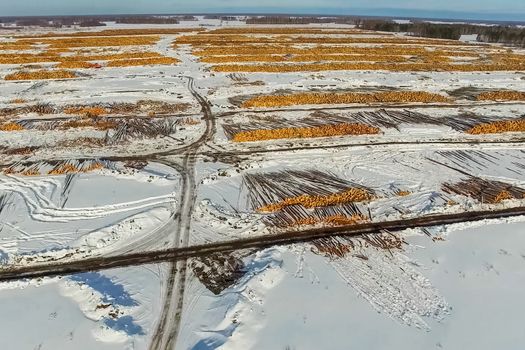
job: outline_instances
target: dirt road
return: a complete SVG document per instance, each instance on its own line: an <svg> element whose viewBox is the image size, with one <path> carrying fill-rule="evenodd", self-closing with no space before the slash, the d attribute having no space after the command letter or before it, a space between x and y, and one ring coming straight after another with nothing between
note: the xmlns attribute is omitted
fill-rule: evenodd
<svg viewBox="0 0 525 350"><path fill-rule="evenodd" d="M185 261L190 258L201 257L217 253L225 253L237 250L250 249L262 249L278 245L286 245L310 241L321 238L337 236L353 237L385 231L398 231L413 228L420 228L459 223L493 219L499 219L520 216L525 216L525 207L517 207L497 210L464 212L449 214L440 214L381 222L376 222L346 226L282 232L277 234L265 235L237 240L167 249L162 251L144 252L117 256L94 258L27 266L6 268L0 270L0 281L5 281L29 278L36 278L67 275L77 273L130 266L172 261Z"/></svg>
<svg viewBox="0 0 525 350"><path fill-rule="evenodd" d="M205 143L211 140L216 131L216 125L214 117L211 111L211 104L196 91L193 77L186 77L188 81L188 90L201 106L206 128L202 136L196 141L185 148L181 174L183 178L180 202L181 204L175 232L174 248L183 248L188 246L191 232L191 220L196 198L195 164L199 150ZM187 260L181 259L175 263L171 263L168 280L166 285L164 305L149 348L155 350L173 349L176 343L184 301L184 295L186 282ZM166 152L166 155L170 155L174 152Z"/></svg>

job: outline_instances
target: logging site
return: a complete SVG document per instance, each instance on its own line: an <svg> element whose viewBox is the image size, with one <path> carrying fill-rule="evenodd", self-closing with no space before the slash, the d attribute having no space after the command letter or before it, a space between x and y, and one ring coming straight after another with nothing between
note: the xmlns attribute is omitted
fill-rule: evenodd
<svg viewBox="0 0 525 350"><path fill-rule="evenodd" d="M322 350L521 349L525 341L522 291L525 287L525 26L523 6L514 4L507 17L490 19L463 17L379 15L378 9L361 16L346 13L346 3L328 0L342 14L273 15L274 9L289 11L275 0L264 1L277 7L232 14L222 3L218 14L194 14L181 9L204 9L185 0L158 15L138 15L135 11L163 12L160 0L117 7L125 15L111 14L115 0L94 4L49 0L49 7L36 14L22 1L11 9L0 0L0 12L19 11L25 16L0 14L0 310L0 336L5 349L206 350ZM232 1L231 9L241 8L240 1Z"/></svg>

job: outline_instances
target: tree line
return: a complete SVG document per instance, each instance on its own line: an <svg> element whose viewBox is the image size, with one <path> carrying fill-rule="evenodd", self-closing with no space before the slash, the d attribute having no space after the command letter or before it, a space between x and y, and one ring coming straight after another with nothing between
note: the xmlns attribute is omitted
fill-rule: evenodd
<svg viewBox="0 0 525 350"><path fill-rule="evenodd" d="M497 43L514 46L525 47L525 28L520 28L516 26L497 26L464 24L447 24L423 22L404 23L400 23L384 20L371 20L355 19L355 25L359 28L369 30L392 32L405 32L411 35L423 37L456 40L460 39L461 35L469 35L476 34L478 42Z"/></svg>
<svg viewBox="0 0 525 350"><path fill-rule="evenodd" d="M459 40L462 35L473 34L477 34L477 41L489 43L498 43L513 46L525 47L525 28L510 25L506 26L502 25L494 26L487 25L459 24L433 23L421 21L405 23L399 23L394 21L383 19L366 19L348 16L334 17L279 16L275 15L273 16L261 16L251 17L246 20L246 24L264 24L268 25L273 24L286 25L320 23L352 24L361 29L368 30L390 32L402 32L414 36L454 40Z"/></svg>

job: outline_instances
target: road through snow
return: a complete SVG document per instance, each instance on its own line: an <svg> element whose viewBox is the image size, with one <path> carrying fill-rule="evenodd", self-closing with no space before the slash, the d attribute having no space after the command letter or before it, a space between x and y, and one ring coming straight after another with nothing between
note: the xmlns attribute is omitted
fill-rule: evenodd
<svg viewBox="0 0 525 350"><path fill-rule="evenodd" d="M210 103L195 90L194 78L188 77L188 88L190 92L197 100L202 107L203 118L206 124L206 129L204 134L195 142L186 148L182 164L182 175L183 179L181 197L180 201L181 205L179 213L177 217L177 222L175 234L174 247L187 247L189 242L191 229L191 220L196 198L195 165L199 149L207 142L212 139L216 130L216 126ZM164 307L150 345L150 350L157 350L172 349L176 344L177 336L179 328L183 305L186 280L187 260L183 260L171 264L168 280L166 285Z"/></svg>

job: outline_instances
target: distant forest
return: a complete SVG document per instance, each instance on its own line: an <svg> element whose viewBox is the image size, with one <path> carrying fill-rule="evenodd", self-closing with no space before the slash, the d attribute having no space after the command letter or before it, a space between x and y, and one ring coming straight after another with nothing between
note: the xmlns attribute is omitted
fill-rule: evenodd
<svg viewBox="0 0 525 350"><path fill-rule="evenodd" d="M252 17L247 19L246 22L248 24L288 24L292 25L297 24L326 23L334 23L334 21L338 21L338 18L334 17L300 17L278 16L263 16L259 17Z"/></svg>
<svg viewBox="0 0 525 350"><path fill-rule="evenodd" d="M177 16L164 16L142 15L117 16L113 15L102 15L100 16L71 16L41 17L34 17L8 18L0 19L0 23L8 23L16 25L17 28L32 26L57 28L73 26L88 27L107 26L104 22L113 22L127 24L177 24L183 21L197 21L196 17L191 15Z"/></svg>
<svg viewBox="0 0 525 350"><path fill-rule="evenodd" d="M478 41L493 43L499 43L521 47L525 47L525 28L509 27L503 27L499 26L497 27L493 27L485 28L480 32L478 32Z"/></svg>
<svg viewBox="0 0 525 350"><path fill-rule="evenodd" d="M204 16L204 19L208 19L208 20L212 19L212 20L231 21L238 21L239 19L238 17L234 16L229 16L211 15L208 15Z"/></svg>
<svg viewBox="0 0 525 350"><path fill-rule="evenodd" d="M431 23L427 22L399 23L390 20L376 19L366 19L355 17L301 17L279 16L259 16L247 19L247 24L278 24L282 25L289 24L332 23L347 24L352 24L361 29L378 31L407 33L414 36L455 40L460 39L461 35L472 34L476 34L478 42L494 43L498 43L512 46L525 47L525 28L521 28L516 26L504 26L500 25L496 26L467 24L453 24Z"/></svg>
<svg viewBox="0 0 525 350"><path fill-rule="evenodd" d="M476 33L478 42L497 43L525 48L525 28L508 25L492 25L432 23L423 21L413 21L409 23L399 23L386 19L373 19L350 16L336 16L328 17L273 15L271 16L254 16L246 19L246 24L281 25L296 25L316 23L326 23L349 24L365 30L407 33L414 36L457 40L463 35ZM6 29L18 29L29 26L51 27L56 28L77 25L84 27L104 26L106 21L114 21L118 23L141 24L176 24L182 21L197 21L196 17L191 15L177 16L133 15L126 16L111 15L103 15L99 16L76 16L36 17L0 18L0 23L11 23L17 27L2 27ZM239 20L236 16L213 15L206 15L205 19L219 19L225 21Z"/></svg>
<svg viewBox="0 0 525 350"><path fill-rule="evenodd" d="M355 25L362 29L391 32L407 32L411 35L424 37L457 40L463 35L470 34L478 34L477 40L481 42L494 43L498 43L515 46L525 47L525 28L521 28L514 26L493 26L465 24L447 24L422 22L408 23L397 23L392 21L378 20L358 20L355 21Z"/></svg>
<svg viewBox="0 0 525 350"><path fill-rule="evenodd" d="M179 24L179 19L172 17L153 17L133 16L131 17L122 17L116 18L116 23L129 24Z"/></svg>

